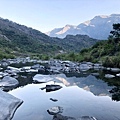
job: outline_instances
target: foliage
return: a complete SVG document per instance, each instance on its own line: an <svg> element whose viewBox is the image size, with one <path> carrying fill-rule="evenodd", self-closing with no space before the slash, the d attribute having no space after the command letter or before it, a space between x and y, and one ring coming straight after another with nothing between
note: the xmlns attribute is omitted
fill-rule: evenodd
<svg viewBox="0 0 120 120"><path fill-rule="evenodd" d="M113 24L113 31L109 32L113 35L110 36L114 39L115 43L118 43L120 40L120 23L116 24Z"/></svg>
<svg viewBox="0 0 120 120"><path fill-rule="evenodd" d="M113 31L110 32L112 35L109 36L108 40L103 41L99 41L94 45L90 48L87 49L87 48L81 50L79 54L77 53L74 54L74 55L70 53L66 55L65 54L63 55L58 55L57 57L61 59L63 59L63 57L60 56L64 56L64 60L65 59L71 60L71 59L75 61L87 61L96 62L100 61L102 62L104 66L109 67L120 67L120 25L119 23L117 24L113 24Z"/></svg>

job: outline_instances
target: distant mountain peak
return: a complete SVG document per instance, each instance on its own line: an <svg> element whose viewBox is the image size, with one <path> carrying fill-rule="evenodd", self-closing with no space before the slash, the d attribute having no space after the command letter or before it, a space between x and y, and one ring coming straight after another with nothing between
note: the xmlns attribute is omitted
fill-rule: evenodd
<svg viewBox="0 0 120 120"><path fill-rule="evenodd" d="M108 18L110 16L104 15L100 15L101 18Z"/></svg>
<svg viewBox="0 0 120 120"><path fill-rule="evenodd" d="M86 21L82 24L84 24L88 26L90 24L90 20Z"/></svg>
<svg viewBox="0 0 120 120"><path fill-rule="evenodd" d="M66 27L74 27L74 25L67 24L67 25L64 26Z"/></svg>
<svg viewBox="0 0 120 120"><path fill-rule="evenodd" d="M74 35L79 34L83 35L87 35L93 38L98 39L107 39L109 35L111 30L112 30L112 25L115 23L120 23L120 14L112 14L110 15L100 15L96 16L92 19L79 24L80 25L74 26L76 25L68 25L68 23L65 27L61 28L57 28L56 31L53 30L49 32L49 36L54 37L64 38L65 36L69 34Z"/></svg>
<svg viewBox="0 0 120 120"><path fill-rule="evenodd" d="M64 28L63 26L63 29L55 34L59 34L57 35L62 34L64 33L70 29L72 29L76 28L76 26L67 24Z"/></svg>

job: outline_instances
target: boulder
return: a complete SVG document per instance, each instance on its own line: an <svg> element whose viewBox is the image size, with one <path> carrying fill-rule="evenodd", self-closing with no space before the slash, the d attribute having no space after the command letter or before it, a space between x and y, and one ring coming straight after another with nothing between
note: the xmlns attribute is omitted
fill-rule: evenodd
<svg viewBox="0 0 120 120"><path fill-rule="evenodd" d="M36 82L37 82L43 83L48 82L53 80L53 78L49 76L51 75L47 75L37 74L33 77L33 81Z"/></svg>
<svg viewBox="0 0 120 120"><path fill-rule="evenodd" d="M27 73L35 73L39 71L36 69L30 69L25 71Z"/></svg>
<svg viewBox="0 0 120 120"><path fill-rule="evenodd" d="M0 120L11 120L17 108L21 105L23 101L7 93L0 90Z"/></svg>
<svg viewBox="0 0 120 120"><path fill-rule="evenodd" d="M9 64L6 62L1 62L1 66L3 67L7 67Z"/></svg>
<svg viewBox="0 0 120 120"><path fill-rule="evenodd" d="M106 70L110 70L112 69L108 67L107 69L106 67Z"/></svg>
<svg viewBox="0 0 120 120"><path fill-rule="evenodd" d="M54 106L56 107L53 107L47 110L47 112L51 115L55 115L59 113L62 113L63 112L63 108L59 106Z"/></svg>
<svg viewBox="0 0 120 120"><path fill-rule="evenodd" d="M6 72L11 73L19 73L20 71L20 69L18 68L13 67L9 66L8 66L6 70Z"/></svg>
<svg viewBox="0 0 120 120"><path fill-rule="evenodd" d="M8 73L4 72L0 72L0 78L1 78L8 75Z"/></svg>
<svg viewBox="0 0 120 120"><path fill-rule="evenodd" d="M57 74L59 74L62 68L63 67L51 66L50 67L50 73Z"/></svg>
<svg viewBox="0 0 120 120"><path fill-rule="evenodd" d="M40 64L36 64L30 67L33 69L39 69L41 67Z"/></svg>
<svg viewBox="0 0 120 120"><path fill-rule="evenodd" d="M118 77L120 77L120 73L119 73L115 75Z"/></svg>
<svg viewBox="0 0 120 120"><path fill-rule="evenodd" d="M25 66L24 68L23 66L20 70L20 72L25 72L31 69L31 67L29 66Z"/></svg>
<svg viewBox="0 0 120 120"><path fill-rule="evenodd" d="M44 74L45 72L45 68L44 67L40 67L38 70L38 71L40 74Z"/></svg>
<svg viewBox="0 0 120 120"><path fill-rule="evenodd" d="M119 68L111 68L110 70L113 72L119 72L120 70Z"/></svg>
<svg viewBox="0 0 120 120"><path fill-rule="evenodd" d="M105 74L105 78L114 78L116 76L109 74Z"/></svg>
<svg viewBox="0 0 120 120"><path fill-rule="evenodd" d="M94 69L102 69L103 68L102 64L97 63L93 65Z"/></svg>
<svg viewBox="0 0 120 120"><path fill-rule="evenodd" d="M92 68L92 66L87 64L88 63L81 63L80 66L80 71L86 71Z"/></svg>
<svg viewBox="0 0 120 120"><path fill-rule="evenodd" d="M19 84L18 80L12 77L6 76L0 81L0 87L2 87L4 89L9 89L15 87Z"/></svg>

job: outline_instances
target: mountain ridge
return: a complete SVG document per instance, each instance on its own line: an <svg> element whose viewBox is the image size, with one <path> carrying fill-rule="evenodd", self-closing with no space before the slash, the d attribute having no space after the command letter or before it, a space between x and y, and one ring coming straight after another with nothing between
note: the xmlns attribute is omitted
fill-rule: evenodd
<svg viewBox="0 0 120 120"><path fill-rule="evenodd" d="M59 38L50 37L43 33L39 31L32 28L30 28L26 26L18 24L7 19L4 19L0 18L0 58L3 58L10 54L12 54L14 57L14 54L26 53L24 54L33 53L38 54L38 57L40 54L55 55L57 52L58 54L61 50L65 52L74 52L78 51L77 52L86 47L89 47L95 43L96 43L97 40L96 39L92 39L88 37L82 36L84 35L75 36L71 36L72 39L69 40L68 38L61 39ZM80 44L75 44L78 43ZM8 53L7 55L5 54ZM74 42L73 40L74 38ZM72 45L71 43L72 41ZM87 45L86 43L87 41ZM78 47L75 47L76 46Z"/></svg>
<svg viewBox="0 0 120 120"><path fill-rule="evenodd" d="M61 28L56 29L58 28L56 28L50 31L48 32L50 33L45 33L48 35L52 37L56 37L63 38L67 35L69 34L74 35L79 34L84 35L88 35L90 37L97 39L103 39L101 40L107 39L107 38L109 34L112 29L113 22L114 23L119 23L120 19L120 14L113 14L109 15L100 15L96 16L90 20L84 21L86 22L80 23L80 24L73 27L70 27L74 25L69 25L69 29L64 32L59 32L62 31L64 30L62 29L67 29L66 26Z"/></svg>

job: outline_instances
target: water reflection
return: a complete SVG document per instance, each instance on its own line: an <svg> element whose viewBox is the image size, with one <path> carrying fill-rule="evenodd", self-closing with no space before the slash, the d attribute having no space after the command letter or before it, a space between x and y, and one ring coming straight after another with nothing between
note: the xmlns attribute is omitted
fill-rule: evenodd
<svg viewBox="0 0 120 120"><path fill-rule="evenodd" d="M62 86L53 84L49 85L45 85L47 86L40 89L43 90L44 90L45 88L46 92L50 92L58 90L62 88Z"/></svg>
<svg viewBox="0 0 120 120"><path fill-rule="evenodd" d="M60 83L56 83L61 86L62 86L62 89L55 91L46 93L45 91L39 89L49 84L53 84L52 80L51 82L39 84L31 84L27 85L22 88L21 87L14 90L10 91L10 93L19 98L23 100L24 102L16 112L12 120L54 120L56 116L52 116L47 113L47 110L55 106L59 106L63 108L63 112L62 115L63 117L68 116L69 116L76 119L81 117L82 116L93 116L99 120L118 120L118 118L120 118L119 112L120 110L120 103L112 101L109 96L103 96L99 97L92 94L92 93L82 89L76 86L71 86L67 87ZM54 98L58 100L57 102L53 102L49 99L51 98Z"/></svg>
<svg viewBox="0 0 120 120"><path fill-rule="evenodd" d="M56 70L50 74L51 73L49 68L47 66L47 71L43 71L43 69L38 69L40 70L36 73L30 72L26 72L18 73L19 87L8 92L10 93L24 101L23 105L18 109L14 116L13 120L52 120L59 119L60 117L64 119L71 119L76 120L77 118L81 118L81 116L94 116L99 120L116 120L120 119L119 110L120 112L120 84L119 77L111 78L112 79L105 78L105 74L112 74L111 73L110 71L98 70L100 69L92 70L93 69L86 71L72 72L72 70L69 74L66 68L65 73L61 72L61 74L58 74ZM39 79L41 80L43 76L42 72L48 75L48 77L52 78L52 81L45 83L35 83L33 82L33 78L36 74L40 74L42 77ZM59 109L53 110L58 113L52 116L47 113L47 110L51 108L57 108L54 106L59 106L63 108L64 109L63 113L59 112ZM116 73L112 73L114 76ZM34 66L32 67L38 67L36 66L38 65Z"/></svg>
<svg viewBox="0 0 120 120"><path fill-rule="evenodd" d="M112 72L108 70L96 69L89 69L91 70L76 72L72 72L68 73L64 71L66 73L60 74L55 74L54 72L54 81L61 83L61 82L66 86L71 86L76 85L81 88L83 88L83 89L91 92L95 95L99 96L103 96L107 95L111 97L114 100L119 101L120 95L120 82L119 77L117 77L110 79L105 78L105 74L110 74L114 75L118 74L116 72ZM33 75L34 77L37 73L30 72L29 73L25 72L18 74L19 85L18 87L27 85L28 84L32 84L33 82ZM12 66L19 68L25 66L32 66L33 68L41 66L39 64L35 65L33 64L35 63L30 63L24 64L20 63L22 64L13 64ZM45 70L49 70L50 69L48 64L44 64ZM44 74L46 74L50 75L50 72L44 71ZM38 72L39 73L42 74L40 71L42 69L39 69ZM60 67L58 65L56 69ZM48 91L50 91L46 89L46 93ZM117 93L116 91L117 88Z"/></svg>
<svg viewBox="0 0 120 120"><path fill-rule="evenodd" d="M76 119L76 118L68 116L64 116L60 114L56 114L58 115L54 115L52 120L98 120L94 117L88 116L83 116Z"/></svg>
<svg viewBox="0 0 120 120"><path fill-rule="evenodd" d="M91 71L87 71L82 73L77 74L79 73L67 74L69 73L63 74L58 74L52 75L52 76L54 80L54 82L62 83L66 86L72 86L76 85L81 88L83 88L83 89L91 92L95 95L100 96L104 96L108 95L109 96L114 100L119 101L120 99L119 100L120 96L120 92L119 89L120 89L119 85L120 83L117 78L112 79L108 79L104 77L105 72L97 71L99 74L99 76L95 74L91 74ZM33 82L33 76L37 73L30 73L32 74L25 73L21 73L18 78L20 85L19 83L19 87L22 86L24 86L28 84L32 84ZM54 90L58 90L59 88L58 89L56 88L53 90L51 88L51 90L47 87L46 92L54 91ZM113 89L115 88L117 87L118 91L117 92ZM92 73L95 73L96 71L92 71ZM46 87L46 86L43 88L44 90ZM112 92L108 92L110 91L112 90Z"/></svg>
<svg viewBox="0 0 120 120"><path fill-rule="evenodd" d="M76 76L72 77L67 77L63 74L59 75L58 74L59 78L58 80L60 79L64 79L68 82L67 83L69 82L69 86L73 86L75 85L79 87L84 89L85 90L92 92L94 95L101 96L107 96L105 95L111 96L109 90L111 90L113 87L108 86L107 83L106 83L100 79L97 79L95 76L89 75L86 77L74 77ZM58 78L57 76L56 78ZM63 83L64 85L64 82Z"/></svg>
<svg viewBox="0 0 120 120"><path fill-rule="evenodd" d="M119 101L120 101L120 87L114 87L111 91L110 89L110 93L112 94L112 100Z"/></svg>

